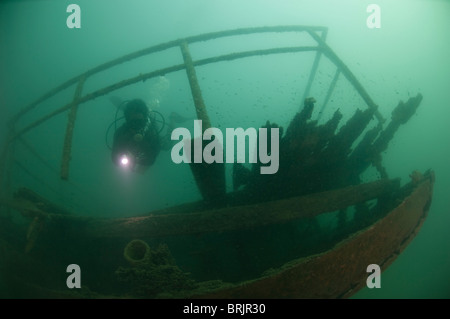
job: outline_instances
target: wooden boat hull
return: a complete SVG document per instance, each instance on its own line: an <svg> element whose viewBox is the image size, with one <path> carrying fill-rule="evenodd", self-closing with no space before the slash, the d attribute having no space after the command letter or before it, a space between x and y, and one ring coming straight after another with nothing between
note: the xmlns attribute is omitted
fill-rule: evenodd
<svg viewBox="0 0 450 319"><path fill-rule="evenodd" d="M203 200L131 218L85 218L67 211L30 192L17 192L15 198L0 193L0 208L8 207L0 217L0 274L6 274L4 286L12 290L6 296L49 298L107 297L157 298L163 297L222 298L340 298L349 296L365 285L367 265L377 264L384 270L417 234L430 207L434 178L433 173L414 176L413 182L400 188L399 180L389 180L381 156L398 129L410 119L423 99L421 94L399 103L392 113L390 122L383 128L384 119L375 103L348 68L325 42L327 29L322 27L279 26L275 27L249 28L211 33L168 42L135 52L96 67L62 84L20 111L12 119L6 145L0 157L0 183L5 184L2 177L16 161L11 146L18 141L42 161L42 157L24 140L23 135L58 114L70 110L64 143L60 177L68 181L76 109L82 104L127 86L162 75L185 70L191 91L198 120L202 120L204 129L211 127L196 74L196 67L214 63L261 55L315 51L316 55L304 93L304 104L294 116L279 140L279 171L275 174L259 174L262 162L253 163L251 170L237 165L233 167L233 193L226 193L224 163L208 164L192 163L190 168ZM246 35L264 32L305 32L317 45L262 49L224 54L199 60L193 59L189 51L190 44L231 36ZM366 110L357 109L345 123L340 123L343 115L338 109L323 123L319 120L327 101L315 112L315 98L310 96L310 91L322 54L338 68L324 101L330 97L341 72L365 103ZM82 95L82 88L88 78L113 66L143 56L171 48L181 49L183 63L143 73ZM175 262L160 263L150 262L138 270L124 266L124 247L135 238L147 242L152 249L168 242ZM75 98L39 119L19 127L14 126L23 115L59 92L76 83ZM90 287L85 295L67 289L65 273L60 271L76 261L83 268L83 285ZM166 270L194 272L195 284L180 291L159 267ZM319 228L318 219L328 213L337 215L338 222L332 227ZM362 174L370 167L374 167L382 179L364 184ZM118 289L117 273L136 276L128 283L129 290ZM22 213L29 223L14 224L9 209ZM268 120L262 128L284 129ZM151 286L164 279L171 289ZM238 179L239 169L247 178ZM342 107L349 111L352 101ZM145 276L156 274L153 281ZM30 171L23 165L18 164L26 172ZM207 283L216 279L218 285ZM353 219L347 218L352 209ZM135 273L146 273L141 278ZM373 119L378 121L370 128Z"/></svg>
<svg viewBox="0 0 450 319"><path fill-rule="evenodd" d="M371 264L378 264L383 271L390 265L407 246L418 233L427 216L431 204L434 176L430 176L419 184L415 190L384 218L368 228L360 231L337 245L331 250L321 254L293 261L287 264L269 276L246 282L224 289L194 296L200 298L346 298L351 296L366 285L367 274L367 266Z"/></svg>
<svg viewBox="0 0 450 319"><path fill-rule="evenodd" d="M223 282L212 289L206 280L190 291L185 291L179 295L173 295L174 298L273 298L348 298L366 285L367 274L367 265L378 264L383 271L392 263L418 233L427 216L431 204L434 180L434 172L429 172L419 179L406 185L403 199L381 219L337 243L333 248L321 253L306 257L292 260L279 267L275 267L258 278L239 282L235 284ZM4 241L0 241L1 255L0 270L11 275L7 279L6 286L14 287L18 297L35 298L129 298L134 296L113 294L106 296L104 292L97 293L89 290L88 294L81 294L77 291L64 290L64 275L54 278L52 268L61 267L46 257L42 258L43 252L57 247L43 246L50 234L43 233L36 252L27 253ZM110 256L117 256L112 261L117 265L123 247L114 247L118 239L124 241L129 240L130 234L120 233L114 238L110 232L99 232L97 239L93 238L93 230L88 237L81 236L81 240L88 240L95 249L101 249L107 258L103 259L98 256L93 257L91 252L84 251L78 256L90 261L96 260L88 269L96 265L107 268ZM62 229L73 246L65 248L75 257L73 248L80 244L76 242L68 230L75 228L83 234L80 222L73 223L68 216L54 214L53 218L64 220L71 226ZM51 252L62 260L67 259L57 250ZM25 271L27 277L22 277L13 272L21 268L20 275ZM87 230L94 228L91 223L84 221ZM23 231L21 227L15 231L20 238ZM59 289L50 288L56 280ZM48 227L63 226L60 222ZM337 192L328 194L343 194L341 189ZM15 206L15 209L24 210L24 207ZM98 225L102 222L96 219L94 225ZM127 221L132 224L135 218L131 218ZM85 277L84 283L90 280Z"/></svg>

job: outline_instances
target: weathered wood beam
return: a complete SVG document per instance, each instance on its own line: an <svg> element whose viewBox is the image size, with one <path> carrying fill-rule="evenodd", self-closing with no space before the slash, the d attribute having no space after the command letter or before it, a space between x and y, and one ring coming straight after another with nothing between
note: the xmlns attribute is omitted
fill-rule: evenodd
<svg viewBox="0 0 450 319"><path fill-rule="evenodd" d="M205 163L197 163L196 161L191 159L190 167L195 179L197 185L204 199L208 202L222 204L226 191L224 165L220 163L209 165ZM195 138L204 139L203 135L207 129L211 128L211 124L203 98L202 93L193 62L187 42L181 42L180 47L185 65L186 72L190 86L196 112L198 119L202 121L202 136Z"/></svg>
<svg viewBox="0 0 450 319"><path fill-rule="evenodd" d="M156 212L149 216L115 219L80 219L80 227L75 227L79 236L108 238L109 237L138 238L157 237L174 235L195 234L226 231L249 228L285 222L296 219L313 217L323 213L335 211L362 202L375 198L399 186L399 179L381 180L373 182L320 193L257 204L234 207L229 207L198 212L177 214L160 214ZM77 219L63 217L63 220L76 222ZM52 221L58 221L53 216Z"/></svg>

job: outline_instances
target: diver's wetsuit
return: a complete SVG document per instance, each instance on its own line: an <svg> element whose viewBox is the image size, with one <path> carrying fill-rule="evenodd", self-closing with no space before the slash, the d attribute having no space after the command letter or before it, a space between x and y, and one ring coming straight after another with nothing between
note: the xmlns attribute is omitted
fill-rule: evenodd
<svg viewBox="0 0 450 319"><path fill-rule="evenodd" d="M120 165L120 162L123 155L131 156L131 165L134 169L138 165L142 167L147 167L153 165L157 157L161 150L161 143L157 128L153 125L154 121L150 121L147 128L145 130L145 125L135 126L127 122L117 129L114 135L112 150L112 160L116 165Z"/></svg>

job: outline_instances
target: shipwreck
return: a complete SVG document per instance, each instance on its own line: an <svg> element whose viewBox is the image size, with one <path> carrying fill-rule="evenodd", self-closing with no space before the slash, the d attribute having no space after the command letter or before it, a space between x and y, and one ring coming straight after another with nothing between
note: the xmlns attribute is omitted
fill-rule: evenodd
<svg viewBox="0 0 450 319"><path fill-rule="evenodd" d="M432 200L434 177L433 171L411 172L411 180L402 185L399 178L389 176L383 165L382 156L395 134L415 113L422 100L420 93L393 107L389 119L379 112L377 105L349 68L326 43L327 28L306 26L273 26L230 30L199 35L171 41L134 52L89 70L61 84L15 114L9 123L9 133L0 160L1 205L0 212L0 270L7 297L38 298L348 298L366 285L367 265L376 264L385 270L418 233L427 216ZM248 168L236 163L233 169L233 191L227 191L224 164L216 163L211 165L191 163L190 169L203 199L128 218L91 218L82 216L41 196L38 189L31 189L25 185L13 187L14 174L11 168L19 163L14 150L19 145L29 150L31 156L40 156L26 140L26 134L64 111L68 116L59 174L62 181L69 181L72 142L77 110L85 103L141 81L176 72L186 72L197 119L202 121L204 131L212 126L196 71L213 63L231 63L235 60L280 54L301 54L311 52L314 57L298 111L294 113L288 126L280 129L278 173L270 175L259 174L262 163L254 163ZM300 34L314 44L249 50L197 59L190 53L190 46L230 37L285 33ZM83 92L84 85L92 76L141 57L163 52L169 49L180 49L182 63L141 73L87 93ZM363 101L344 119L339 109L326 121L319 123L317 109L324 110L332 97L339 78L347 82ZM28 112L69 87L74 89L73 99L33 121L21 120ZM336 67L325 96L310 96L319 64L325 59ZM66 267L75 262L83 271L81 289L68 289ZM361 177L369 168L377 171L377 177L368 182ZM273 128L280 127L268 118L260 127ZM325 228L323 220L334 221ZM27 172L33 169L19 166Z"/></svg>

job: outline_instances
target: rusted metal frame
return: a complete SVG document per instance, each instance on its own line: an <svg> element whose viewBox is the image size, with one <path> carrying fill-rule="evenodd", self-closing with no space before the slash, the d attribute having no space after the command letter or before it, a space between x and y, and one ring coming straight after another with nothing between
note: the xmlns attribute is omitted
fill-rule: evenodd
<svg viewBox="0 0 450 319"><path fill-rule="evenodd" d="M76 101L73 101L57 109L45 116L39 119L34 122L23 128L11 137L6 143L10 143L20 136L27 132L31 129L39 125L53 117L71 108L74 102L79 105L99 97L126 86L131 85L140 81L144 81L150 78L181 70L184 69L184 64L179 65L162 69L144 74L141 74L137 76L114 84L98 90L88 94L80 98Z"/></svg>
<svg viewBox="0 0 450 319"><path fill-rule="evenodd" d="M319 26L295 26L283 26L263 27L245 28L223 31L208 33L175 40L146 48L123 56L100 65L85 72L65 82L59 86L48 92L27 106L16 114L10 121L11 124L15 123L18 119L41 103L63 90L78 82L83 76L88 77L115 66L140 57L179 46L183 41L189 44L197 42L206 41L218 38L225 37L257 33L278 32L291 32L314 31L319 31L326 32L328 28Z"/></svg>
<svg viewBox="0 0 450 319"><path fill-rule="evenodd" d="M367 92L355 76L345 64L334 52L318 35L313 32L308 31L311 36L316 40L322 51L340 70L344 75L347 79L354 87L359 94L366 103L369 108L373 110L376 117L381 123L386 122L384 118L378 110L378 106L374 102Z"/></svg>
<svg viewBox="0 0 450 319"><path fill-rule="evenodd" d="M327 28L321 27L291 26L246 28L206 34L168 42L129 54L101 65L86 72L79 76L73 78L47 93L37 100L16 114L10 122L12 125L22 116L43 101L48 99L62 90L85 78L121 63L152 53L168 49L183 43L193 43L201 41L205 41L221 37L249 34L253 33L270 32L309 31L311 32L320 31L326 34ZM4 153L6 154L8 147L15 139L31 129L41 124L47 120L59 114L72 107L72 103L80 104L125 86L130 85L139 81L143 81L149 78L180 70L185 66L178 65L138 76L128 80L122 81L111 86L96 91L66 105L35 121L16 133L10 135L6 142ZM193 62L194 66L217 62L242 58L254 55L259 55L317 50L317 47L296 47L292 48L280 48L265 50L257 50L239 53L234 53L213 58L209 58Z"/></svg>
<svg viewBox="0 0 450 319"><path fill-rule="evenodd" d="M317 119L318 121L322 117L323 111L324 111L333 92L340 74L340 70L338 67L335 72L335 74L327 92L327 94L324 101L322 106L318 114Z"/></svg>
<svg viewBox="0 0 450 319"><path fill-rule="evenodd" d="M35 101L30 104L19 112L12 118L10 122L14 123L21 117L25 114L33 109L39 104L55 95L61 91L79 82L82 77L87 78L97 73L101 72L105 70L134 59L153 53L166 50L170 48L175 47L179 44L180 40L176 40L169 42L154 46L129 54L125 55L121 57L100 65L92 69L91 69L80 75L76 76L57 87L45 94Z"/></svg>
<svg viewBox="0 0 450 319"><path fill-rule="evenodd" d="M1 203L9 206L26 216L32 218L36 216L48 216L53 223L53 227L62 227L70 222L70 229L76 230L75 236L97 237L102 238L157 237L227 231L257 227L272 224L282 223L297 219L314 217L321 214L338 210L379 197L395 188L399 187L400 179L380 180L364 184L350 186L339 189L258 204L236 206L205 210L199 212L179 213L176 206L172 208L176 213L171 213L171 209L166 209L160 211L154 211L148 216L125 218L91 218L72 215L57 214L46 212L28 201L19 199L12 201L0 201Z"/></svg>
<svg viewBox="0 0 450 319"><path fill-rule="evenodd" d="M5 144L0 161L0 198L10 198L12 194L11 181L12 183L12 170L14 158L14 147L8 147ZM10 127L10 129L8 133L9 135L14 134L14 127ZM6 207L6 212L9 217L11 212L9 207Z"/></svg>
<svg viewBox="0 0 450 319"><path fill-rule="evenodd" d="M215 163L215 165L202 165L202 160L194 157L190 165L190 167L195 180L204 200L216 205L224 200L226 192L225 172L223 163ZM201 89L199 84L194 65L187 42L182 42L180 46L191 91L197 116L198 119L202 121L202 135L199 139L203 139L203 135L206 129L211 128L211 124L202 95Z"/></svg>
<svg viewBox="0 0 450 319"><path fill-rule="evenodd" d="M203 132L207 129L211 127L210 121L202 95L202 93L198 81L195 68L193 62L189 49L187 42L181 42L180 47L185 65L187 75L191 90L191 93L193 98L197 116L198 120L202 120L202 126Z"/></svg>
<svg viewBox="0 0 450 319"><path fill-rule="evenodd" d="M26 141L23 137L19 137L19 142L22 143L25 148L33 155L45 166L53 173L55 173L55 176L59 174L58 170L54 167L36 151L36 149ZM70 181L66 182L75 188L80 192L86 194L83 196L88 197L89 197L89 195L84 188Z"/></svg>
<svg viewBox="0 0 450 319"><path fill-rule="evenodd" d="M4 149L6 153L7 146L12 143L15 139L21 136L33 128L43 123L49 119L71 108L75 105L77 106L88 101L109 93L120 88L161 75L178 71L185 69L185 65L183 64L158 70L137 76L117 83L86 95L80 98L77 94L72 102L60 108L37 120L14 134L7 140L7 144ZM317 50L317 47L313 46L309 46L307 47L291 47L257 50L229 54L211 58L207 58L196 61L191 61L192 66L199 66L217 62L228 61L258 55L263 55L287 53L292 53ZM71 133L66 134L66 140L64 148L62 165L66 165L61 170L61 177L67 176L68 166L68 162L70 159L70 147L67 143L69 136L71 142ZM210 127L209 118L206 123L203 128ZM69 120L68 126L73 122ZM84 76L79 79L80 83ZM71 129L73 130L73 125Z"/></svg>
<svg viewBox="0 0 450 319"><path fill-rule="evenodd" d="M317 51L311 70L306 87L304 91L303 97L301 101L303 102L308 96L316 74L320 61L322 53L321 50L317 50ZM327 30L323 30L321 37L325 43L327 34ZM308 32L312 32L314 31L310 31ZM303 106L299 107L302 108L302 107Z"/></svg>
<svg viewBox="0 0 450 319"><path fill-rule="evenodd" d="M193 61L193 66L201 66L207 64L226 61L230 61L243 58L254 56L258 56L275 54L294 53L312 51L316 51L319 49L318 46L298 46L296 47L285 47L268 49L254 50L228 54L215 57L200 59L202 60Z"/></svg>
<svg viewBox="0 0 450 319"><path fill-rule="evenodd" d="M76 116L78 105L77 101L79 100L83 87L86 77L80 77L74 96L68 117L68 122L66 128L66 133L64 142L62 158L61 165L61 170L60 177L64 180L68 180L69 166L71 155L71 151L73 135L73 132L75 124Z"/></svg>
<svg viewBox="0 0 450 319"><path fill-rule="evenodd" d="M125 80L119 82L88 94L78 99L77 104L81 104L129 85L155 77L182 70L186 67L183 63L175 66L165 68L139 75L129 79ZM193 66L201 66L206 64L233 60L258 55L289 53L309 51L317 50L316 45L311 47L291 47L271 49L249 51L238 53L227 54L218 57L201 59L202 60L193 61ZM6 144L9 144L17 138L27 132L31 129L39 125L53 117L65 111L71 107L73 102L71 102L28 125L17 132L9 138L7 140Z"/></svg>
<svg viewBox="0 0 450 319"><path fill-rule="evenodd" d="M49 162L40 155L33 146L28 143L23 136L22 136L18 138L18 141L33 155L43 164L51 171L56 174L58 174L58 172L56 168L52 166Z"/></svg>

